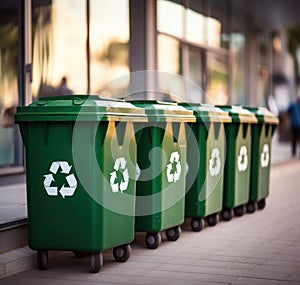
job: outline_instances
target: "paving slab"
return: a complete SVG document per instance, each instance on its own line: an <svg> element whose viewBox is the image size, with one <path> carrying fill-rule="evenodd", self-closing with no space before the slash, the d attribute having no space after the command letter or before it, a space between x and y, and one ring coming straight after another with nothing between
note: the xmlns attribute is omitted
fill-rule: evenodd
<svg viewBox="0 0 300 285"><path fill-rule="evenodd" d="M66 252L50 261L48 270L42 271L35 268L0 279L0 284L29 285L41 284L46 285L58 284L62 285L125 284L230 284L240 285L255 284L293 285L300 284L300 228L299 209L300 199L299 190L300 184L300 160L294 160L291 162L273 167L271 172L270 195L267 200L267 205L265 209L239 218L234 218L229 222L220 221L215 227L206 227L199 233L192 232L187 222L183 225L180 239L174 243L164 240L158 249L152 251L146 248L144 242L145 233L136 233L136 238L132 245L132 257L125 263L118 263L114 261L111 250L104 251L104 265L99 273L93 274L89 272L89 258L75 259L73 252ZM1 265L1 257L4 264L4 260L0 255L0 271L5 270ZM15 259L22 258L15 254ZM33 253L27 248L26 252ZM6 261L10 259L7 255Z"/></svg>

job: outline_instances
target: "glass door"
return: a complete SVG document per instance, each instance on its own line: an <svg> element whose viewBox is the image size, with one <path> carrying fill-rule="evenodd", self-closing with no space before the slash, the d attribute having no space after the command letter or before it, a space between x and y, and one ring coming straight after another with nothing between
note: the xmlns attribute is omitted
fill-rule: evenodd
<svg viewBox="0 0 300 285"><path fill-rule="evenodd" d="M9 1L0 1L0 85L0 169L0 176L5 168L5 174L8 168L21 165L22 159L20 141L18 138L18 132L14 122L14 116L16 109L16 107L19 103L24 86L24 79L23 75L24 65L24 57L23 38L21 25L23 16L22 7L24 1L18 0L13 0Z"/></svg>

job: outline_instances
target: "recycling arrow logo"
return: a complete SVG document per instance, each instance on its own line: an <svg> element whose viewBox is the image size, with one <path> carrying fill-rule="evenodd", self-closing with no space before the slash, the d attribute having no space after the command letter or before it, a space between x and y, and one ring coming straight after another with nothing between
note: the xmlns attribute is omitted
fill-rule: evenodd
<svg viewBox="0 0 300 285"><path fill-rule="evenodd" d="M77 181L74 175L75 174L70 174L70 171L72 167L65 161L54 161L51 165L49 170L51 173L44 175L45 179L44 180L44 188L46 192L49 196L58 196L59 193L64 199L67 196L73 196L77 187ZM52 185L52 182L56 181L54 177L57 173L60 168L62 170L59 172L66 175L65 179L66 179L67 185L66 187L64 183L61 188Z"/></svg>
<svg viewBox="0 0 300 285"><path fill-rule="evenodd" d="M211 176L216 176L220 173L221 169L221 165L220 152L218 148L214 148L212 151L210 160L209 161L209 172Z"/></svg>
<svg viewBox="0 0 300 285"><path fill-rule="evenodd" d="M241 145L240 151L238 157L237 163L238 167L238 171L242 172L246 171L246 170L248 166L248 160L247 147L243 145L242 147Z"/></svg>
<svg viewBox="0 0 300 285"><path fill-rule="evenodd" d="M110 185L113 193L115 193L119 191L122 193L123 193L123 191L127 190L129 182L129 173L127 167L126 168L127 163L126 159L124 157L120 157L116 159L114 165L114 171L110 173ZM118 182L118 174L122 174L122 178L120 182Z"/></svg>
<svg viewBox="0 0 300 285"><path fill-rule="evenodd" d="M268 144L264 144L262 153L261 154L261 167L263 168L267 168L269 164L270 159L269 148Z"/></svg>
<svg viewBox="0 0 300 285"><path fill-rule="evenodd" d="M180 179L181 169L180 156L178 152L176 151L177 152L172 152L170 156L169 162L167 166L167 178L169 183L173 183L172 182L176 183ZM173 172L173 166L175 166L175 170Z"/></svg>

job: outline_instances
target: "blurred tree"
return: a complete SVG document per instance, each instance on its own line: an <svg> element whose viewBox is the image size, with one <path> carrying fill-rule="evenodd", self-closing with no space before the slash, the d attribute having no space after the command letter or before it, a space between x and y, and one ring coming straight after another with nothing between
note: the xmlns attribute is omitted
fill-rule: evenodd
<svg viewBox="0 0 300 285"><path fill-rule="evenodd" d="M106 62L111 65L128 65L128 56L129 58L128 51L128 42L122 42L116 39L111 39L111 40L105 48L101 51L99 53L98 57L97 57L100 62Z"/></svg>

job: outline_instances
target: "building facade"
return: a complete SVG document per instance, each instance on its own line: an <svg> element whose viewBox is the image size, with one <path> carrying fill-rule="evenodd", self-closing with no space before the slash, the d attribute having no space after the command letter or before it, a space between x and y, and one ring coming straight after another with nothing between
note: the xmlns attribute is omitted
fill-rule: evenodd
<svg viewBox="0 0 300 285"><path fill-rule="evenodd" d="M190 80L197 88L186 91L185 87L167 79L155 81L166 94L172 93L172 89L183 90L177 93L181 100L193 102L208 102L216 104L238 104L256 106L268 106L268 96L273 93L272 78L274 58L274 32L283 27L283 23L279 24L271 16L267 19L261 11L258 1L253 2L254 7L249 7L246 1L221 0L44 0L14 0L0 2L0 130L0 185L24 182L24 157L23 146L18 129L14 123L14 113L18 105L25 105L41 97L59 95L66 89L68 93L81 94L100 94L105 97L124 97L124 93L130 95L131 73L146 70L156 70L160 73L172 74ZM152 84L153 78L143 77L145 90ZM269 3L269 9L275 1L263 1ZM284 1L287 9L289 1ZM254 10L256 4L260 10Z"/></svg>

